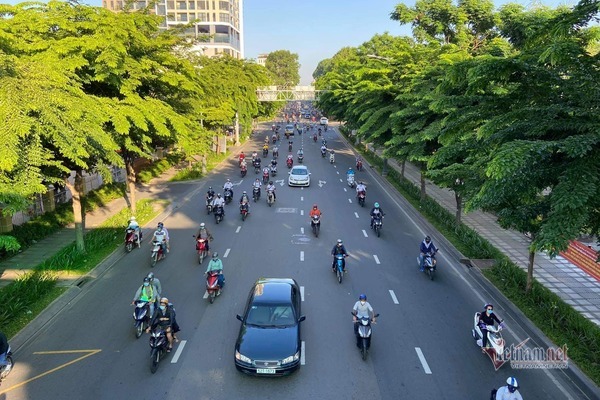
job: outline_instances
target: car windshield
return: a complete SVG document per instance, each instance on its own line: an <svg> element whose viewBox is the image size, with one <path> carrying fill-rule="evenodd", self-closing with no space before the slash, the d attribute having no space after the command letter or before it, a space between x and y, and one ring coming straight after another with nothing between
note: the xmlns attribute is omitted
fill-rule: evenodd
<svg viewBox="0 0 600 400"><path fill-rule="evenodd" d="M292 306L289 304L253 304L249 310L246 320L246 324L250 325L270 327L286 326L293 325L296 323Z"/></svg>
<svg viewBox="0 0 600 400"><path fill-rule="evenodd" d="M293 169L292 172L293 175L308 175L308 171L305 169Z"/></svg>
<svg viewBox="0 0 600 400"><path fill-rule="evenodd" d="M286 129L293 129L294 128L293 125L288 125L287 124Z"/></svg>

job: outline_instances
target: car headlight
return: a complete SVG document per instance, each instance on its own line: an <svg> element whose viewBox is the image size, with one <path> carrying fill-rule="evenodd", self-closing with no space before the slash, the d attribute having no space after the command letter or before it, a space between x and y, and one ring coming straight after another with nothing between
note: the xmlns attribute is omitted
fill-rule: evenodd
<svg viewBox="0 0 600 400"><path fill-rule="evenodd" d="M297 353L282 360L281 363L283 365L291 363L298 360L300 355L300 352L297 352Z"/></svg>
<svg viewBox="0 0 600 400"><path fill-rule="evenodd" d="M251 364L252 362L253 361L249 358L240 353L236 350L235 354L235 358L240 361Z"/></svg>

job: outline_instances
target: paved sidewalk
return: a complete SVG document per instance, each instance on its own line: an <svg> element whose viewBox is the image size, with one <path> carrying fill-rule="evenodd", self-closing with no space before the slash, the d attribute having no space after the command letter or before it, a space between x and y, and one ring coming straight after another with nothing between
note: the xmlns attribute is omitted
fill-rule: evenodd
<svg viewBox="0 0 600 400"><path fill-rule="evenodd" d="M596 324L600 326L600 282L561 256L552 259L544 253L537 253L535 259L534 276L539 282L562 298L566 302ZM527 237L516 231L501 228L493 215L479 211L475 211L462 215L462 222L474 230L506 255L517 265L526 271L528 262L528 248L530 241ZM430 181L426 181L426 191L429 196L453 214L457 211L454 193L447 189L438 187ZM404 177L420 186L420 172L417 167L407 162L405 166ZM393 160L388 160L388 165L400 173L401 167Z"/></svg>

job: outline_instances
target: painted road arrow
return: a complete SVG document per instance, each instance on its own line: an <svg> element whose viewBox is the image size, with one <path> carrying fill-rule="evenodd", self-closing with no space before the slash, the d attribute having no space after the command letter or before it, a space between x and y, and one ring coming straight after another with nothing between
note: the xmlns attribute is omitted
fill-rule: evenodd
<svg viewBox="0 0 600 400"><path fill-rule="evenodd" d="M285 180L283 179L279 180L276 180L275 183L279 183L282 187L284 184Z"/></svg>
<svg viewBox="0 0 600 400"><path fill-rule="evenodd" d="M323 187L324 184L326 184L326 181L323 181L319 180L319 187Z"/></svg>

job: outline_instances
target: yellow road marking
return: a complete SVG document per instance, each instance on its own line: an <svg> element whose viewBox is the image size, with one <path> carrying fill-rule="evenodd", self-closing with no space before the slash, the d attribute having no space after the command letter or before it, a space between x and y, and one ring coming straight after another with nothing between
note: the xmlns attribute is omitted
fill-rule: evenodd
<svg viewBox="0 0 600 400"><path fill-rule="evenodd" d="M29 383L40 378L64 368L70 365L78 362L88 357L96 354L102 351L101 349L95 349L91 350L74 350L54 351L34 352L33 354L41 355L64 354L88 353L74 360L68 362L31 378L27 380L14 385L0 391L0 395L16 389Z"/></svg>

